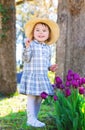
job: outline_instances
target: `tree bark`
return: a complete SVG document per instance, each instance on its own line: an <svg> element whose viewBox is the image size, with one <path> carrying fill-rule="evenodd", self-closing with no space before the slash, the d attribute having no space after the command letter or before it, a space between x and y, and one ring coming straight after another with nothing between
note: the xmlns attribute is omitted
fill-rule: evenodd
<svg viewBox="0 0 85 130"><path fill-rule="evenodd" d="M5 95L9 95L15 92L16 90L16 44L15 40L16 42L15 29L16 31L15 26L15 0L8 0L10 1L4 0L0 0L0 4L1 8L0 12L1 16L0 29L0 93L4 94Z"/></svg>
<svg viewBox="0 0 85 130"><path fill-rule="evenodd" d="M72 0L60 0L59 4L58 15L58 21L60 28L60 36L59 40L57 44L56 51L56 62L58 63L59 67L58 72L57 70L57 75L59 75L63 78L65 79L65 76L69 68L70 69L71 69L78 73L82 76L85 76L85 24L85 4L84 0L77 0L79 1ZM82 1L83 3L80 6L80 4ZM71 3L67 2L70 1ZM79 5L78 3L79 2Z"/></svg>

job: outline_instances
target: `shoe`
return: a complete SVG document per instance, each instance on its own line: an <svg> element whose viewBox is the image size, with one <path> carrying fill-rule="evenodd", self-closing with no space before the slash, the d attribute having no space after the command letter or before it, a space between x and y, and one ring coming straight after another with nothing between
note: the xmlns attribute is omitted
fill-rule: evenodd
<svg viewBox="0 0 85 130"><path fill-rule="evenodd" d="M38 127L45 127L45 123L44 123L40 121L35 118L36 119L28 119L27 124L27 126Z"/></svg>

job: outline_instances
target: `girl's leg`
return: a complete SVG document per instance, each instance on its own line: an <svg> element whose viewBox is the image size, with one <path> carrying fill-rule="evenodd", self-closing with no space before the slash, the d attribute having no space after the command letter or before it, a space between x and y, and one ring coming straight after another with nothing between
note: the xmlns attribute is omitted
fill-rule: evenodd
<svg viewBox="0 0 85 130"><path fill-rule="evenodd" d="M39 114L40 107L42 100L43 99L39 96L37 96L35 102L35 113L36 119L38 116L38 112Z"/></svg>
<svg viewBox="0 0 85 130"><path fill-rule="evenodd" d="M41 99L40 98L36 96L28 95L27 98L27 116L28 120L27 121L27 125L30 125L36 127L41 127L45 126L45 124L37 120L37 114L38 114L41 102ZM37 105L38 105L38 106L37 107Z"/></svg>
<svg viewBox="0 0 85 130"><path fill-rule="evenodd" d="M27 115L28 119L30 116L35 117L35 101L36 97L31 95L28 95L27 98Z"/></svg>

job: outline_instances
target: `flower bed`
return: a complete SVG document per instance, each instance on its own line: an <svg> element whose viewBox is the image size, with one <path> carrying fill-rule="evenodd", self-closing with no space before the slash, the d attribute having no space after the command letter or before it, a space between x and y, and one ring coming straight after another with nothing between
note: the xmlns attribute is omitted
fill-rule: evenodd
<svg viewBox="0 0 85 130"><path fill-rule="evenodd" d="M51 101L53 106L54 106L54 113L55 114L51 115L55 120L56 124L56 128L59 130L84 130L85 128L85 77L81 77L79 74L74 72L75 71L69 70L66 76L66 79L64 83L63 83L62 79L58 76L55 77L55 84L52 85L53 89L54 87L55 96L54 94L53 98L49 98L48 94L44 92L41 95L42 98L45 99L49 100Z"/></svg>

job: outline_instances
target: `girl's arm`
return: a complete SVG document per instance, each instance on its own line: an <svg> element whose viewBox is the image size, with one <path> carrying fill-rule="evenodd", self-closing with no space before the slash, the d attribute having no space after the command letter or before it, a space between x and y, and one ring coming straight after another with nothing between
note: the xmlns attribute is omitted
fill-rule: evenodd
<svg viewBox="0 0 85 130"><path fill-rule="evenodd" d="M51 47L50 49L50 53L51 51L49 58L50 63L49 61L50 64L48 68L49 71L56 72L56 71L58 67L58 65L57 64L53 64L52 66L51 62L51 58L52 56Z"/></svg>
<svg viewBox="0 0 85 130"><path fill-rule="evenodd" d="M32 55L31 49L30 40L28 39L26 39L25 44L26 48L24 48L22 55L22 60L25 62L30 62Z"/></svg>

